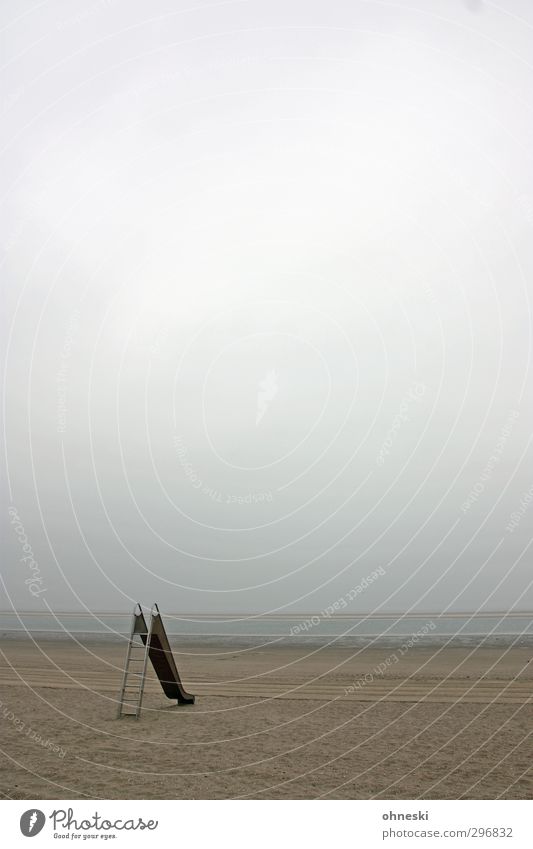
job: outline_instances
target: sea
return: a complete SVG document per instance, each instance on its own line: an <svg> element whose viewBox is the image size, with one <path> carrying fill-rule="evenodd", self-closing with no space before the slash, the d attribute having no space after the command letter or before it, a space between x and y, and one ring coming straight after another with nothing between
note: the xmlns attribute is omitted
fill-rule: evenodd
<svg viewBox="0 0 533 849"><path fill-rule="evenodd" d="M227 615L182 613L164 613L163 618L170 641L174 644L181 643L264 646L281 645L389 646L393 647L402 645L417 646L449 645L460 646L533 646L533 612L513 612L451 614L435 612L408 614L401 613L348 615L316 613L267 614L245 613ZM124 641L131 629L131 612L80 613L76 612L45 613L0 611L0 637L4 639L23 638L43 640Z"/></svg>

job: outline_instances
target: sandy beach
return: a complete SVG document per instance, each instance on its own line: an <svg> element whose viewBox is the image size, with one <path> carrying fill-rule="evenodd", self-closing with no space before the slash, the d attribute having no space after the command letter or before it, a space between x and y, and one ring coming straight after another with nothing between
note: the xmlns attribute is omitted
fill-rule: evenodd
<svg viewBox="0 0 533 849"><path fill-rule="evenodd" d="M385 648L229 648L190 644L175 653L185 685L198 696L195 706L177 707L166 699L153 672L149 674L141 719L115 719L124 653L121 643L7 640L1 644L1 751L0 790L2 797L19 799L134 798L359 798L500 798L523 799L533 796L531 728L533 717L533 671L532 648L416 648L392 662L393 650Z"/></svg>

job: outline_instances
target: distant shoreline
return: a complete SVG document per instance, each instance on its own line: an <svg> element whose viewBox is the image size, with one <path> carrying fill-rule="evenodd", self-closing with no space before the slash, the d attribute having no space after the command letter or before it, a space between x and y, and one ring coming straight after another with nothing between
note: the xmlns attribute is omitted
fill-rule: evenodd
<svg viewBox="0 0 533 849"><path fill-rule="evenodd" d="M230 616L226 614L183 615L163 613L169 638L176 644L187 644L237 646L316 646L361 646L398 647L405 641L412 646L441 646L449 645L469 647L481 645L501 646L533 645L533 615L513 612L497 614L380 614L302 614ZM128 636L131 625L131 614L23 613L0 614L0 635L4 640L21 639L36 639L40 641L70 641L123 642Z"/></svg>
<svg viewBox="0 0 533 849"><path fill-rule="evenodd" d="M336 619L399 619L403 618L416 619L430 617L442 619L465 618L529 618L533 619L533 610L515 610L507 611L497 610L489 612L478 611L450 612L427 611L419 612L396 612L378 613L374 612L344 613L335 613L329 618ZM253 619L289 619L320 616L323 611L295 611L291 613L273 613L235 612L226 614L216 613L181 612L164 611L164 615L169 618L177 618L185 620L202 620L219 621ZM52 611L32 610L0 610L0 616L34 616L55 617L59 616L102 617L120 617L131 618L131 612L117 611L66 611L56 610Z"/></svg>
<svg viewBox="0 0 533 849"><path fill-rule="evenodd" d="M292 636L276 634L211 634L207 635L189 634L170 634L169 639L172 646L203 647L235 647L266 648L270 650L305 647L327 649L372 647L376 648L399 648L406 639L405 635L368 635L362 636L344 635L304 635ZM457 648L467 648L484 647L490 648L533 647L533 633L521 634L436 634L422 638L410 650L446 647ZM28 641L56 643L78 642L82 644L124 644L128 636L127 632L114 632L62 631L13 629L0 631L0 641Z"/></svg>

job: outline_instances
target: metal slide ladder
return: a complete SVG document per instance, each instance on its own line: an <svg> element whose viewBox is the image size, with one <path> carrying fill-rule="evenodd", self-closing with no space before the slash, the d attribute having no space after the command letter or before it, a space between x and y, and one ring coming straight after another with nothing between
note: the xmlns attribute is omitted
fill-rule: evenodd
<svg viewBox="0 0 533 849"><path fill-rule="evenodd" d="M145 683L147 666L150 648L152 616L148 628L140 605L136 604L134 611L125 664L122 686L119 699L117 717L128 716L134 716L137 720L140 716Z"/></svg>

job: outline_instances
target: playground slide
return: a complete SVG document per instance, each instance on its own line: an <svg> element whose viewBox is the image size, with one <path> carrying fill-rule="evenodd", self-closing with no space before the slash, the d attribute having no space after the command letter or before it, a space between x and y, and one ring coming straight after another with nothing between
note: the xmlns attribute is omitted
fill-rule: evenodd
<svg viewBox="0 0 533 849"><path fill-rule="evenodd" d="M157 604L154 604L151 615L151 637L149 651L149 658L162 686L166 696L170 699L175 699L181 704L194 704L195 696L186 692L181 682L179 674ZM140 613L136 613L135 631L140 634L142 641L146 645L148 629L141 609Z"/></svg>

